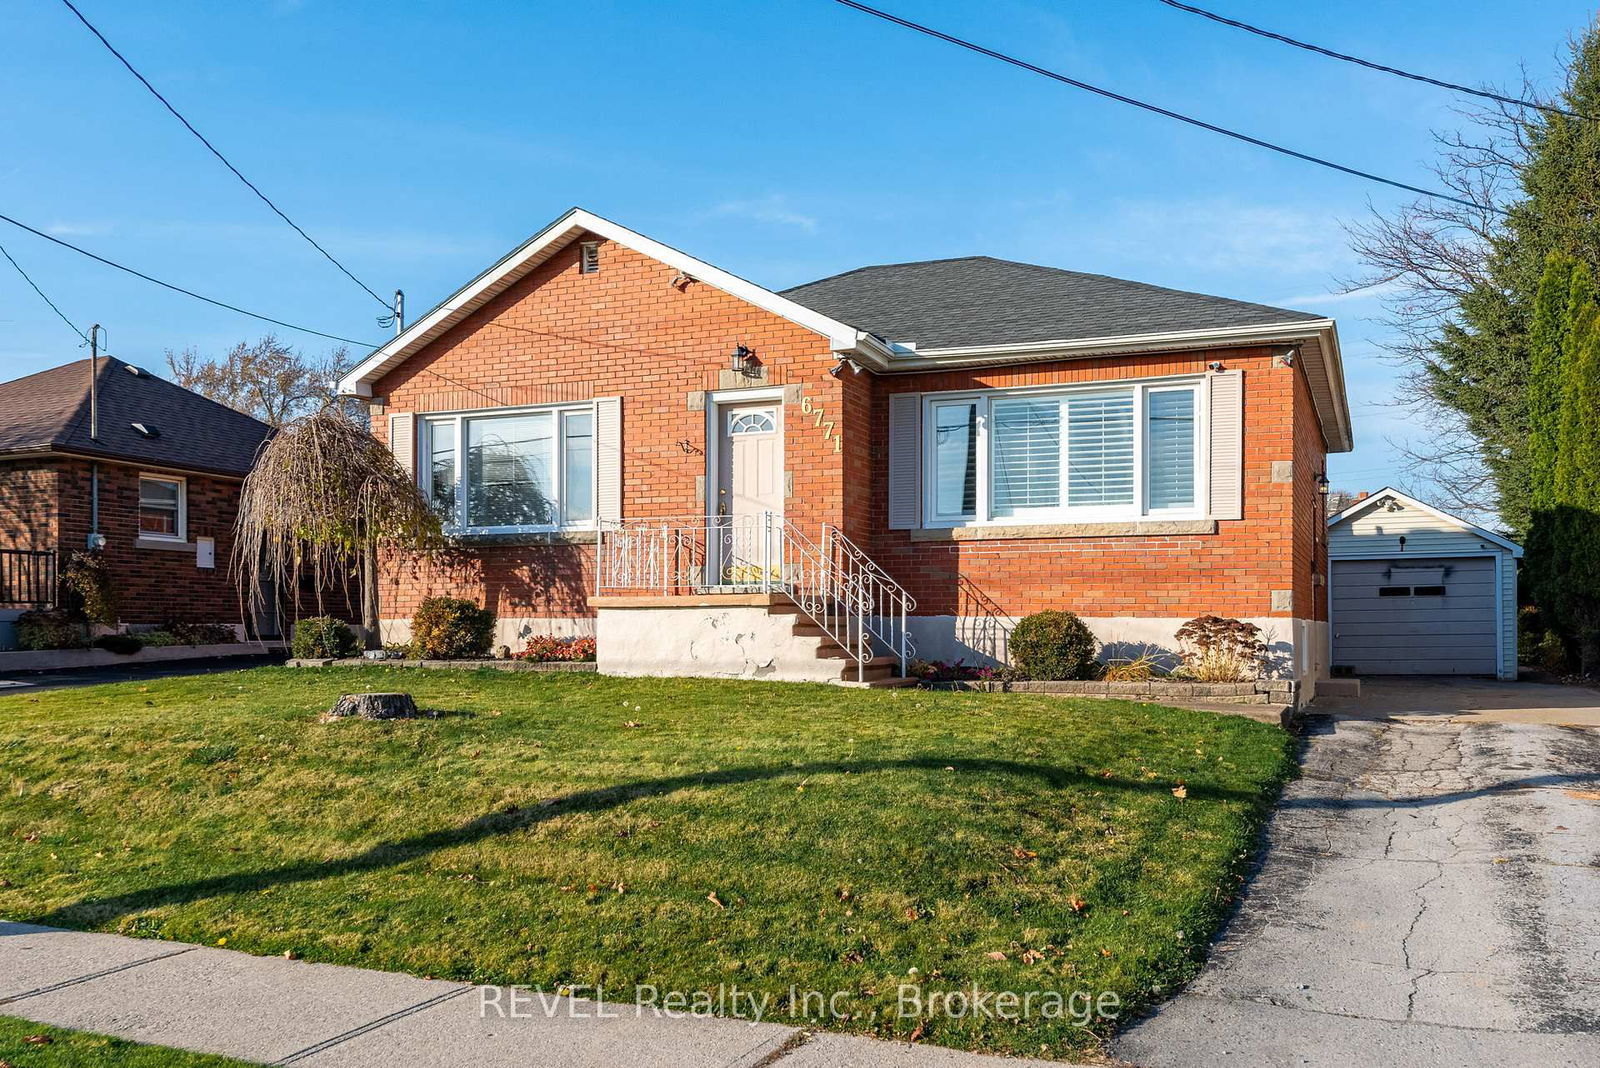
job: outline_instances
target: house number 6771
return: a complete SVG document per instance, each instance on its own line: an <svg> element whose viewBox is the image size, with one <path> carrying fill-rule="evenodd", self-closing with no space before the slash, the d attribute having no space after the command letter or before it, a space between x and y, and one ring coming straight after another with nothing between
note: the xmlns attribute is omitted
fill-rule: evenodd
<svg viewBox="0 0 1600 1068"><path fill-rule="evenodd" d="M813 427L823 430L823 438L825 442L831 440L835 453L842 453L842 436L836 431L834 421L827 419L824 407L820 402L814 402L808 397L801 397L801 409L804 414L813 416Z"/></svg>

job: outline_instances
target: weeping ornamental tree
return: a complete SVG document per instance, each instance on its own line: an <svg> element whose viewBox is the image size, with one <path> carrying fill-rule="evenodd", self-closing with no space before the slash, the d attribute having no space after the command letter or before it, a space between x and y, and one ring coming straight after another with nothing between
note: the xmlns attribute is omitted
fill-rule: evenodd
<svg viewBox="0 0 1600 1068"><path fill-rule="evenodd" d="M378 635L378 555L387 549L430 550L443 546L440 520L411 476L367 430L334 407L287 423L267 442L242 487L231 567L255 614L266 610L278 591L291 591L298 616L302 584L309 584L320 614L325 614L329 596L338 593L346 602L354 589L370 644Z"/></svg>

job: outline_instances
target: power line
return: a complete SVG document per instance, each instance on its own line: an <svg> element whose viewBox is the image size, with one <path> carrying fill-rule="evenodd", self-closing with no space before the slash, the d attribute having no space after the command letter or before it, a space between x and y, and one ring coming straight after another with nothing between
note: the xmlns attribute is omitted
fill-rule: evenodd
<svg viewBox="0 0 1600 1068"><path fill-rule="evenodd" d="M1295 150L1093 85L966 40L852 0L834 0L839 4L1067 85L1264 149L1370 181L1474 209L1504 215L1506 210L1490 205L1478 204L1463 198L1397 181Z"/></svg>
<svg viewBox="0 0 1600 1068"><path fill-rule="evenodd" d="M201 294L169 282L154 277L86 250L1 213L0 220L105 265L167 289L207 303L217 307L292 330L350 344L372 348L378 347L371 343L347 338L298 325L248 310Z"/></svg>
<svg viewBox="0 0 1600 1068"><path fill-rule="evenodd" d="M1557 106L1474 88L1366 60L1293 38L1175 0L1158 0L1170 7L1259 36L1338 60L1355 64L1366 68L1453 91L1520 107L1531 108L1576 119L1586 120L1590 117Z"/></svg>
<svg viewBox="0 0 1600 1068"><path fill-rule="evenodd" d="M170 103L108 40L82 13L70 0L61 1L105 47L159 102L258 198L342 273L387 309L391 305L363 282L288 216L235 166Z"/></svg>
<svg viewBox="0 0 1600 1068"><path fill-rule="evenodd" d="M63 322L87 344L88 336L72 322L33 280L2 245L0 245L0 255L5 258L23 279Z"/></svg>

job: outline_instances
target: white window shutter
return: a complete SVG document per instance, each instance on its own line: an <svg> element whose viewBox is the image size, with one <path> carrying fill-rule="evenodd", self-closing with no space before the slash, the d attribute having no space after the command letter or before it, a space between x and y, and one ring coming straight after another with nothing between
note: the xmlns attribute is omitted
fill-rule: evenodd
<svg viewBox="0 0 1600 1068"><path fill-rule="evenodd" d="M912 529L920 526L922 449L921 444L921 421L922 395L915 393L896 393L889 396L888 488L888 525L890 529Z"/></svg>
<svg viewBox="0 0 1600 1068"><path fill-rule="evenodd" d="M1243 519L1243 415L1242 372L1236 370L1212 374L1209 378L1210 437L1209 456L1209 511L1211 518L1221 520Z"/></svg>
<svg viewBox="0 0 1600 1068"><path fill-rule="evenodd" d="M596 518L602 522L619 520L622 516L622 402L620 397L598 398L595 403L596 412L595 427L597 492L596 499Z"/></svg>
<svg viewBox="0 0 1600 1068"><path fill-rule="evenodd" d="M409 413L390 414L388 427L389 435L389 447L394 457L404 471L414 478L416 473L416 439L414 415Z"/></svg>

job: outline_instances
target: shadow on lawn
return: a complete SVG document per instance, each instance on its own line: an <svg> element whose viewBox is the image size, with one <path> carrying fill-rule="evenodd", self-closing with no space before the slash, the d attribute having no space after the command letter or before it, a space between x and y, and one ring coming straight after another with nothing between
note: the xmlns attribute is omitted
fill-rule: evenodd
<svg viewBox="0 0 1600 1068"><path fill-rule="evenodd" d="M273 887L393 867L441 849L469 844L532 827L562 814L604 811L638 799L656 797L691 787L733 785L785 777L911 769L1006 774L1038 780L1053 788L1080 785L1150 793L1170 793L1171 784L1162 780L1135 781L1046 765L999 760L922 758L894 760L830 761L791 765L750 766L623 783L538 801L531 807L513 807L480 815L464 824L377 845L346 859L295 862L261 871L226 874L77 902L28 919L29 923L70 926L101 922L161 906L185 903L227 893L255 893ZM1259 803L1262 795L1190 785L1188 795L1191 799Z"/></svg>

